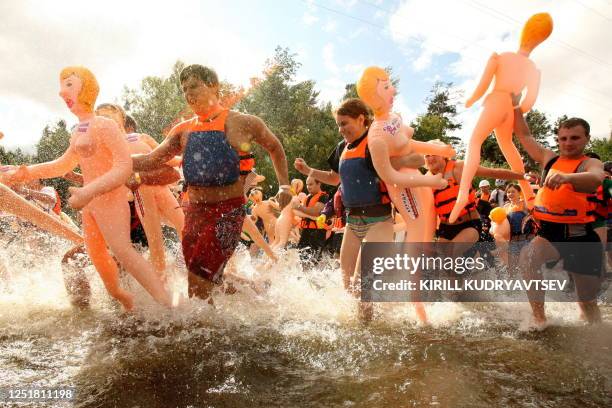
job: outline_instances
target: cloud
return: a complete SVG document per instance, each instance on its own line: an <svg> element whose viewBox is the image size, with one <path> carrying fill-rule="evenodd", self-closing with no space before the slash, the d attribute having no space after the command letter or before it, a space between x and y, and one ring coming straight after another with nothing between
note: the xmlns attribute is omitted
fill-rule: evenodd
<svg viewBox="0 0 612 408"><path fill-rule="evenodd" d="M305 12L303 15L302 20L306 25L312 25L319 21L319 18L309 12Z"/></svg>
<svg viewBox="0 0 612 408"><path fill-rule="evenodd" d="M552 36L532 53L531 58L542 72L542 83L536 108L547 113L551 122L562 114L585 117L591 124L593 135L599 137L609 135L612 115L612 48L605 39L609 32L610 20L604 16L612 16L612 5L601 1L589 8L575 2L567 2L518 0L507 2L499 0L487 1L433 1L429 2L410 0L401 5L388 20L391 39L413 59L412 67L416 71L434 70L434 62L441 56L456 56L456 61L444 67L444 71L438 73L444 78L458 78L468 97L473 91L475 83L479 78L491 52L515 51L518 47L518 39L523 25L530 15L545 10L552 15L555 26ZM472 131L475 107L470 112L466 112L461 116L469 119L470 123L465 122L460 136L467 139Z"/></svg>
<svg viewBox="0 0 612 408"><path fill-rule="evenodd" d="M322 53L323 61L325 68L334 74L336 74L340 71L335 61L334 51L334 47L333 43L327 43L323 48Z"/></svg>
<svg viewBox="0 0 612 408"><path fill-rule="evenodd" d="M170 6L164 3L148 3L145 8L141 3L109 0L91 12L84 8L81 1L73 0L49 1L0 2L0 9L3 21L0 27L0 53L3 62L0 66L0 113L2 120L0 126L7 137L2 143L8 146L18 139L23 145L36 143L45 124L62 116L70 122L75 120L58 98L60 69L68 65L85 65L95 73L101 86L98 102L118 100L124 86L136 87L146 75L168 75L177 59L190 63L199 63L209 65L216 69L220 78L241 85L248 85L250 77L258 74L272 51L264 49L253 39L240 35L239 31L229 30L226 22L232 17L220 10L204 24L202 16L210 11L197 0L182 1L181 6Z"/></svg>

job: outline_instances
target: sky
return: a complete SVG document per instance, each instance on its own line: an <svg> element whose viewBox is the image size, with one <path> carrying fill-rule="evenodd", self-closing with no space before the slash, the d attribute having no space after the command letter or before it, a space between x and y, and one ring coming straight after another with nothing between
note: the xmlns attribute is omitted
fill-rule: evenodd
<svg viewBox="0 0 612 408"><path fill-rule="evenodd" d="M339 104L346 84L356 81L366 66L391 66L400 83L394 109L408 122L425 110L428 93L435 81L453 82L455 90L464 94L458 117L464 127L454 135L467 140L478 117L480 103L466 110L462 103L472 92L492 52L517 51L521 28L531 14L545 11L552 15L554 22L553 34L530 55L542 73L542 82L535 108L546 113L552 121L563 114L585 118L591 125L593 137L609 137L612 124L612 0L419 0L397 1L373 0L228 0L224 1L178 0L172 2L106 1L86 2L78 0L33 1L1 1L0 7L0 130L5 136L0 143L7 148L21 147L30 151L39 139L45 126L63 118L70 124L77 122L58 95L60 70L67 65L84 65L94 72L102 88L97 102L119 101L124 87L136 88L146 75L168 76L176 60L213 66L223 80L247 86L250 78L261 75L266 59L272 57L277 46L288 47L301 65L296 80L315 80L320 102Z"/></svg>

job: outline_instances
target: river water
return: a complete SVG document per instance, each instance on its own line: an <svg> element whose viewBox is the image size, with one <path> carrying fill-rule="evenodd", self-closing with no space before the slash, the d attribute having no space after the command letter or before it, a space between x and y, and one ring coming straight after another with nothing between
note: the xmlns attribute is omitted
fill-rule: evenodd
<svg viewBox="0 0 612 408"><path fill-rule="evenodd" d="M63 285L59 260L69 246L49 237L42 246L34 248L18 239L1 241L0 256L10 274L0 284L0 383L2 387L76 387L76 399L70 402L0 402L0 406L143 407L433 407L612 407L612 306L603 305L604 324L588 327L581 322L576 304L567 303L549 304L547 309L552 325L542 332L528 331L529 307L525 303L427 304L431 325L420 326L409 304L377 304L374 321L366 325L357 320L354 301L341 290L340 274L333 262L307 274L302 271L295 252L289 251L275 267L241 252L235 266L243 275L272 281L268 288L259 294L247 287L238 286L239 292L233 295L217 294L214 306L198 300L184 300L176 310L166 310L154 304L133 282L125 281L137 295L137 312L128 316L107 296L93 268L86 269L93 287L91 310L78 312L70 306ZM176 294L186 293L184 271L175 266L169 281Z"/></svg>

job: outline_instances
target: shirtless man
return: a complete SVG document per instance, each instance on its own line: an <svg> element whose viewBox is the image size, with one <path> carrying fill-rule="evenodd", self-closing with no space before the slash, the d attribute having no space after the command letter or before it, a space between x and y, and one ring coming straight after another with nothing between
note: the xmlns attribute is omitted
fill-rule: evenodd
<svg viewBox="0 0 612 408"><path fill-rule="evenodd" d="M180 82L186 101L196 116L175 126L161 145L149 154L133 156L133 164L136 171L153 169L169 160L176 155L182 155L185 181L188 188L189 203L185 207L185 226L182 244L184 257L188 270L188 281L189 295L205 299L209 297L215 284L221 282L224 268L239 242L245 215L243 186L240 177L240 156L249 157L252 142L260 145L268 152L273 163L280 186L281 207L287 205L291 198L286 158L283 148L279 140L258 117L224 109L219 103L219 81L216 73L210 68L199 65L191 65L184 68L180 75Z"/></svg>

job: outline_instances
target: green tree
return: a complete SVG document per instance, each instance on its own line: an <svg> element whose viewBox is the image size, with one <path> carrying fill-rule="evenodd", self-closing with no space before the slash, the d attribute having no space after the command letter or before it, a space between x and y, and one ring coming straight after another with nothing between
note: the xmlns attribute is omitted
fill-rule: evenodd
<svg viewBox="0 0 612 408"><path fill-rule="evenodd" d="M293 160L297 157L302 157L314 168L327 168L326 159L333 148L338 143L339 139L330 103L324 106L318 106L318 92L314 90L315 82L310 80L295 83L295 77L301 65L287 48L276 47L274 58L268 59L262 78L236 106L237 110L260 117L283 144L288 160L290 177L303 177L292 167ZM253 150L256 157L256 165L258 172L266 177L265 189L270 193L276 189L274 170L269 155L256 145Z"/></svg>
<svg viewBox="0 0 612 408"><path fill-rule="evenodd" d="M138 132L149 134L160 143L173 125L194 115L187 105L180 87L179 75L185 64L178 60L174 65L171 74L167 77L148 76L142 80L139 88L135 89L124 88L122 99L124 109L133 116L139 127Z"/></svg>
<svg viewBox="0 0 612 408"><path fill-rule="evenodd" d="M418 116L410 125L415 128L414 140L427 141L434 139L439 139L456 147L460 147L461 139L452 133L462 128L462 124L456 120L457 112L457 106L461 93L452 91L452 82L447 83L438 81L433 86L428 97L426 99L427 105L427 109L425 113Z"/></svg>
<svg viewBox="0 0 612 408"><path fill-rule="evenodd" d="M531 133L535 140L546 148L551 148L547 139L553 135L553 127L545 114L533 108L525 117ZM509 167L500 149L493 132L483 143L481 151L482 159L499 167ZM518 140L514 135L512 143L517 147L522 158L526 171L538 171L539 165L531 159Z"/></svg>

